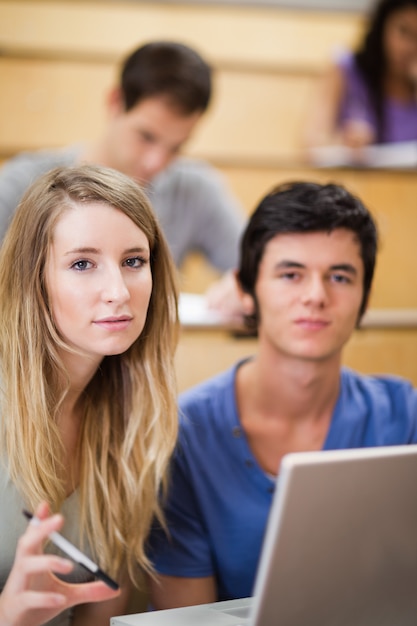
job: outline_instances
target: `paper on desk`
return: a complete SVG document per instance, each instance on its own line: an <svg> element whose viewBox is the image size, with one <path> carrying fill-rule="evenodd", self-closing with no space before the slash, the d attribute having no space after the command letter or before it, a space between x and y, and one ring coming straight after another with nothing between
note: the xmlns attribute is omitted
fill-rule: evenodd
<svg viewBox="0 0 417 626"><path fill-rule="evenodd" d="M311 148L309 152L311 159L315 166L320 167L339 167L348 166L378 168L413 168L417 167L417 141L407 141L405 142L390 143L366 146L360 149L360 153L346 146L341 145L327 146Z"/></svg>
<svg viewBox="0 0 417 626"><path fill-rule="evenodd" d="M221 326L230 321L220 313L207 307L206 299L204 295L182 292L179 299L179 317L182 325L191 326Z"/></svg>

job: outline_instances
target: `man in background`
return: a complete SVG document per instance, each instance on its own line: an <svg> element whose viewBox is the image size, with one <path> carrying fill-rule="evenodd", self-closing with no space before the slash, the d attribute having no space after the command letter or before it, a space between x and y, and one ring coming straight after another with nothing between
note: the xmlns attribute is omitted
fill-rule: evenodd
<svg viewBox="0 0 417 626"><path fill-rule="evenodd" d="M191 251L199 251L214 268L226 274L212 291L217 308L234 308L234 289L230 271L237 265L238 244L243 222L243 213L215 170L203 162L179 157L182 149L209 105L212 89L211 68L196 51L180 43L157 41L143 45L130 54L122 65L119 84L109 92L107 102L108 120L102 136L94 143L21 154L7 162L0 171L0 239L4 236L9 220L26 188L41 174L57 166L84 162L95 163L114 168L130 176L145 187L165 234L176 264L180 266Z"/></svg>

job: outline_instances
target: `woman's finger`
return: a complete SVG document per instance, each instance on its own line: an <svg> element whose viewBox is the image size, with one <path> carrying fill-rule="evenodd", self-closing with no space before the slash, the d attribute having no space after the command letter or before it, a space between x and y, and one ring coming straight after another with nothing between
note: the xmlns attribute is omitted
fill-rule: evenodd
<svg viewBox="0 0 417 626"><path fill-rule="evenodd" d="M64 594L50 591L29 591L29 590L20 595L20 606L19 608L22 613L29 610L38 609L45 609L64 608L67 604L67 599Z"/></svg>
<svg viewBox="0 0 417 626"><path fill-rule="evenodd" d="M20 572L25 575L28 576L36 574L44 574L50 572L57 574L68 574L73 570L74 564L72 561L55 555L47 554L42 554L38 556L32 556L29 558L22 560L20 567Z"/></svg>
<svg viewBox="0 0 417 626"><path fill-rule="evenodd" d="M61 529L64 521L62 515L56 514L41 521L34 517L29 523L26 531L19 539L17 547L17 552L28 553L39 550L43 543L49 536L53 532Z"/></svg>
<svg viewBox="0 0 417 626"><path fill-rule="evenodd" d="M101 581L95 581L93 582L80 584L60 583L67 588L61 592L66 595L69 602L69 606L93 602L98 602L108 600L117 597L120 593L120 589L115 591L110 588Z"/></svg>
<svg viewBox="0 0 417 626"><path fill-rule="evenodd" d="M39 504L36 508L35 512L35 516L39 519L44 519L51 516L51 512L49 504L45 501L43 501L39 503Z"/></svg>

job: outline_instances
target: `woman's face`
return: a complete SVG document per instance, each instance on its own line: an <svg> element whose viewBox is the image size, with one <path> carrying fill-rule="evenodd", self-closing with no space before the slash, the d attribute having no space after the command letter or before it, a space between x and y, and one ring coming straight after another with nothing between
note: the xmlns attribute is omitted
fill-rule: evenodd
<svg viewBox="0 0 417 626"><path fill-rule="evenodd" d="M388 70L398 77L417 80L417 8L413 6L409 6L398 10L391 14L385 25L383 42L388 65Z"/></svg>
<svg viewBox="0 0 417 626"><path fill-rule="evenodd" d="M97 365L105 355L119 354L127 350L142 332L145 323L152 290L152 281L149 244L146 235L121 211L105 204L94 202L90 204L81 203L63 213L56 224L53 233L53 239L45 267L46 283L52 317L61 335L70 346L81 351Z"/></svg>

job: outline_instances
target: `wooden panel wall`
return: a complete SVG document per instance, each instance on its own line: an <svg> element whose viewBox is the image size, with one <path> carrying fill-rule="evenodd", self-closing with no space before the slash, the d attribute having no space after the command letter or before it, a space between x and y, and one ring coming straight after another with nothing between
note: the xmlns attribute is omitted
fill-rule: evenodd
<svg viewBox="0 0 417 626"><path fill-rule="evenodd" d="M213 104L190 149L194 154L232 159L237 157L264 158L289 153L297 143L299 128L312 84L336 45L350 45L360 29L360 17L350 14L332 15L268 8L174 5L119 2L56 2L41 0L0 1L0 81L3 86L0 104L0 152L8 154L26 147L57 145L79 139L94 137L100 130L103 120L103 97L113 81L118 63L127 52L143 42L157 38L182 40L199 49L216 68L216 92Z"/></svg>
<svg viewBox="0 0 417 626"><path fill-rule="evenodd" d="M388 329L369 328L356 331L344 350L343 359L344 365L367 374L380 374L393 373L411 380L417 387L417 332L416 328ZM255 354L257 349L256 340L249 338L236 338L223 331L212 330L206 331L184 328L177 353L178 386L181 391L229 367L239 360Z"/></svg>
<svg viewBox="0 0 417 626"><path fill-rule="evenodd" d="M66 56L73 58L77 55L81 59L93 56L104 60L115 59L141 42L157 38L170 38L184 41L198 48L216 65L233 65L246 68L255 67L320 69L334 46L351 44L357 38L361 20L357 15L342 12L326 13L269 8L191 5L179 2L172 4L154 4L147 2L76 0L0 0L0 39L3 50L9 52Z"/></svg>

